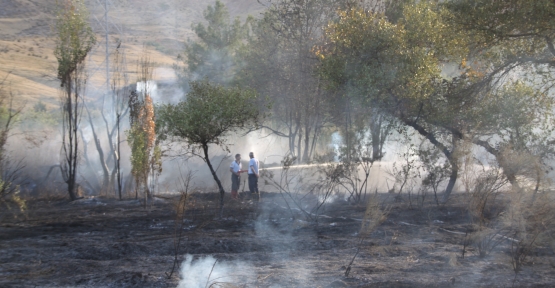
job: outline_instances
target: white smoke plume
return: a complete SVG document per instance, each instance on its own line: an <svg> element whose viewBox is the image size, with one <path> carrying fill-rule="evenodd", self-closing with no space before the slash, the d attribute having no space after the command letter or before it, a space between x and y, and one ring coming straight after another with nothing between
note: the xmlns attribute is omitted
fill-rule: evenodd
<svg viewBox="0 0 555 288"><path fill-rule="evenodd" d="M177 287L180 288L194 288L217 287L227 287L231 285L243 284L254 280L255 278L254 268L250 265L240 261L220 261L211 256L202 257L194 260L192 255L186 255L184 262L182 263L180 273L181 279Z"/></svg>

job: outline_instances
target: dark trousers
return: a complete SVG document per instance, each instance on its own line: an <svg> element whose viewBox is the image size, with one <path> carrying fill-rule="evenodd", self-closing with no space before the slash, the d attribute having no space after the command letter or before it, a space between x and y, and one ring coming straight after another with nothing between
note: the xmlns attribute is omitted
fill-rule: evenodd
<svg viewBox="0 0 555 288"><path fill-rule="evenodd" d="M258 179L255 174L248 174L249 191L252 193L258 193Z"/></svg>
<svg viewBox="0 0 555 288"><path fill-rule="evenodd" d="M238 175L232 174L231 177L232 182L232 186L231 190L234 191L238 191L239 189L240 183L240 179Z"/></svg>

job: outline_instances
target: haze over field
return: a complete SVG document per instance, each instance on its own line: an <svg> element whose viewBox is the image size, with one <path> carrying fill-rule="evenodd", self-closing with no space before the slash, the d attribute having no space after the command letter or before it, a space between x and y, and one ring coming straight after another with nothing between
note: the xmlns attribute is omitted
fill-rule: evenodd
<svg viewBox="0 0 555 288"><path fill-rule="evenodd" d="M552 287L555 283L555 48L555 0L226 0L210 0L1 0L0 9L0 286L12 287L416 287Z"/></svg>

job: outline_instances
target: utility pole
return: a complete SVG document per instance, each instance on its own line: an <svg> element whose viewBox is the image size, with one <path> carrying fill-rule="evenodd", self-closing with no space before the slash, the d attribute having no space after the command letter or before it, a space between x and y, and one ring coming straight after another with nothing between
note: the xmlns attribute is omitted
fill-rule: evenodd
<svg viewBox="0 0 555 288"><path fill-rule="evenodd" d="M110 31L120 35L120 40L123 36L122 27L118 24L111 21L109 14L114 6L113 0L96 0L95 3L88 4L92 6L90 11L97 11L103 8L103 13L91 13L99 28L96 32L104 36L99 42L105 42L100 44L95 48L93 48L92 54L97 54L104 53L105 55L103 63L90 63L88 67L92 67L89 71L90 77L104 69L105 71L105 81L102 86L95 89L97 93L105 94L110 93L111 87L111 77L110 56L114 47L110 43ZM118 1L116 6L126 5ZM101 87L105 87L106 91L98 91L103 89ZM104 50L104 52L99 52L100 48ZM98 14L101 17L97 17Z"/></svg>
<svg viewBox="0 0 555 288"><path fill-rule="evenodd" d="M93 18L96 22L96 33L101 36L99 43L93 50L91 54L101 55L105 54L101 63L96 62L89 57L90 67L89 74L91 78L96 74L98 80L105 78L99 85L89 87L89 95L101 100L100 117L104 120L105 128L100 126L98 131L107 135L104 143L96 145L102 167L114 166L104 170L103 187L108 189L117 188L113 191L122 199L122 175L120 164L120 154L121 137L120 133L121 119L126 114L124 98L125 90L128 84L126 76L126 63L124 49L121 45L125 35L122 23L112 23L113 19L117 21L118 17L109 17L110 12L117 13L119 8L128 4L127 0L97 0L89 2ZM117 41L112 44L110 38L111 33ZM89 117L89 124L94 130L94 123ZM101 153L103 148L108 148L108 154ZM94 141L100 141L95 135ZM114 57L114 61L109 60ZM110 185L104 187L106 183Z"/></svg>
<svg viewBox="0 0 555 288"><path fill-rule="evenodd" d="M106 81L106 92L110 91L110 86L109 57L110 56L109 51L109 35L108 37L109 32L109 28L108 9L108 0L104 0L104 7L105 11L104 15L105 19L105 51Z"/></svg>

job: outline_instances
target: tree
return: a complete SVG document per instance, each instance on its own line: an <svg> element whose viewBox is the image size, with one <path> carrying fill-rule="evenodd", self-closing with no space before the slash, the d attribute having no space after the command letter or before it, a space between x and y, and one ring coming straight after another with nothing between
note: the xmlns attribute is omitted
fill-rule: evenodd
<svg viewBox="0 0 555 288"><path fill-rule="evenodd" d="M492 96L500 101L496 105L487 104L495 111L487 116L497 115L501 126L495 128L502 137L474 137L473 143L482 147L496 157L509 181L518 187L514 165L507 156L525 153L536 162L537 192L545 160L553 156L552 145L555 141L551 137L552 131L550 106L552 107L554 99L549 96L553 88L553 74L555 50L554 45L555 29L552 24L552 16L555 11L555 2L546 0L530 1L510 0L506 1L474 0L449 1L444 4L451 12L448 20L455 29L468 31L472 35L470 44L476 51L471 55L473 61L467 65L482 76L482 80L475 83L470 91L476 94L486 91L493 90ZM503 87L503 81L512 82L514 90L510 91ZM510 117L499 111L500 106L515 113ZM488 125L485 136L492 135L492 127ZM507 104L513 104L517 107L508 107ZM514 78L521 80L515 84Z"/></svg>
<svg viewBox="0 0 555 288"><path fill-rule="evenodd" d="M547 170L547 160L555 157L555 151L550 143L554 143L553 132L553 112L554 100L536 87L529 86L520 81L506 84L498 90L493 91L480 104L475 110L475 114L471 115L477 119L481 119L479 134L474 130L463 131L468 139L488 152L495 157L505 176L511 184L520 190L520 186L517 179L519 175L536 180L535 193L539 188L540 181L543 177L543 171Z"/></svg>
<svg viewBox="0 0 555 288"><path fill-rule="evenodd" d="M175 142L185 142L187 153L202 158L208 166L219 189L220 195L220 216L223 212L224 198L224 189L210 160L209 147L214 144L229 152L226 140L227 135L259 124L264 115L251 104L257 101L258 96L253 90L236 87L228 88L206 81L190 82L191 90L187 95L185 100L175 104L164 104L157 111L157 122L160 138Z"/></svg>
<svg viewBox="0 0 555 288"><path fill-rule="evenodd" d="M125 57L125 53L120 53L120 46L119 44L114 55L115 70L113 74L111 88L112 86L112 105L114 106L115 120L114 128L109 135L109 140L114 162L114 167L111 174L111 181L112 185L115 179L117 183L117 189L120 201L122 198L122 181L121 177L122 175L120 162L121 158L121 123L123 118L125 117L129 110L129 106L125 104L125 97L131 93L127 88L121 88L124 87L128 87L128 79L125 70L125 66L126 62Z"/></svg>
<svg viewBox="0 0 555 288"><path fill-rule="evenodd" d="M509 180L515 180L511 173L501 147L516 147L504 141L490 141L510 130L504 130L500 127L509 127L512 120L500 114L496 107L502 107L500 95L508 95L509 91L519 95L538 95L522 89L506 76L521 64L510 51L516 50L527 51L522 47L497 47L495 41L490 42L486 36L460 29L453 24L454 13L445 6L434 3L418 2L402 6L401 16L395 23L380 13L370 12L358 8L341 12L339 21L331 25L327 33L330 45L316 51L323 62L322 76L331 81L331 87L340 87L364 98L371 107L377 107L404 125L412 128L442 152L449 162L450 174L443 201L447 200L457 180L461 156L469 151L463 148L462 141L468 141L483 148L496 158ZM542 97L529 96L527 102L506 102L521 106L511 108L521 111L535 111L526 121L531 124L551 119L545 110L533 108L546 104ZM542 145L526 140L525 148L520 153ZM520 128L528 129L526 134L532 133L529 124L520 123ZM528 80L530 86L534 81Z"/></svg>
<svg viewBox="0 0 555 288"><path fill-rule="evenodd" d="M136 197L138 197L138 191L143 191L145 199L150 197L148 181L148 177L150 172L150 154L155 142L155 134L154 109L152 100L149 94L145 94L143 98L137 92L132 92L129 102L130 110L130 128L127 132L128 141L131 148L131 161L132 169L131 173L135 180Z"/></svg>
<svg viewBox="0 0 555 288"><path fill-rule="evenodd" d="M331 122L333 110L338 108L331 105L329 101L334 95L325 89L322 81L317 77L315 72L320 63L311 51L313 47L322 43L323 37L323 28L335 15L335 11L347 2L331 0L322 1L310 0L281 0L272 4L264 14L262 18L253 23L252 36L240 54L245 66L238 75L239 81L254 88L262 95L269 97L275 103L281 103L273 106L272 116L264 128L268 129L273 134L287 139L288 143L289 153L299 161L306 162L310 161L313 157L317 142L325 127Z"/></svg>
<svg viewBox="0 0 555 288"><path fill-rule="evenodd" d="M239 66L236 57L236 52L243 40L247 37L249 24L253 19L249 17L242 25L238 17L232 21L231 20L227 9L223 3L217 0L213 6L209 5L203 14L207 24L197 23L192 25L192 29L199 40L195 42L191 41L187 44L183 58L179 55L178 59L183 61L186 65L181 72L180 77L185 87L189 81L193 81L207 79L212 82L220 84L228 84L232 81Z"/></svg>
<svg viewBox="0 0 555 288"><path fill-rule="evenodd" d="M555 6L552 1L491 1L485 0L465 1L448 1L440 6L450 11L444 15L444 21L455 34L465 33L469 53L460 65L461 76L459 80L443 87L441 92L451 94L462 100L459 109L443 110L453 118L446 126L453 134L482 148L495 157L503 172L512 185L520 190L516 176L531 173L517 158L528 155L529 163L534 163L537 182L537 191L545 160L553 156L549 143L554 143L549 122L553 120L551 109L554 100L547 95L553 86L552 72L555 52L552 41L555 31L550 25Z"/></svg>
<svg viewBox="0 0 555 288"><path fill-rule="evenodd" d="M470 31L472 35L472 45L483 55L490 57L490 62L504 68L496 72L501 74L512 67L504 65L510 62L519 66L531 64L537 69L553 69L555 50L554 45L555 31L552 16L555 11L555 3L550 0L527 1L523 0L508 0L504 1L484 0L452 0L445 3L445 7L451 11L449 20L456 29ZM475 56L480 55L476 52Z"/></svg>
<svg viewBox="0 0 555 288"><path fill-rule="evenodd" d="M76 200L76 180L78 164L79 143L78 138L78 132L82 109L81 104L87 78L85 74L85 60L96 41L95 37L90 26L87 21L88 13L83 0L63 0L58 8L58 13L55 26L55 30L57 34L55 53L58 63L58 71L57 76L61 83L62 94L61 99L63 118L62 133L63 137L62 144L62 154L64 158L60 166L63 177L68 186L68 192L71 200Z"/></svg>
<svg viewBox="0 0 555 288"><path fill-rule="evenodd" d="M139 61L139 69L140 81L144 86L140 92L136 91L132 91L128 101L129 108L130 128L127 132L127 137L131 150L131 161L132 169L131 173L135 179L136 199L138 196L138 191L142 189L145 200L145 208L152 192L148 184L149 175L154 169L154 163L158 163L157 159L160 155L157 151L156 147L155 114L152 99L149 94L152 76L152 69L150 59L147 53L143 51L143 55ZM161 173L161 165L156 167Z"/></svg>
<svg viewBox="0 0 555 288"><path fill-rule="evenodd" d="M93 136L93 141L98 155L98 159L103 172L101 191L108 193L116 191L121 201L122 197L122 189L120 164L121 138L121 121L129 111L129 106L126 98L131 94L128 82L127 75L125 71L126 67L125 54L120 42L113 55L114 69L111 80L111 91L103 95L102 100L98 108L103 124L96 126L91 115L92 105L85 105L88 120ZM81 132L84 145L84 157L88 167L94 172L87 154L87 144L81 128ZM105 138L107 143L102 143L99 134L105 132Z"/></svg>
<svg viewBox="0 0 555 288"><path fill-rule="evenodd" d="M442 21L442 15L447 12L428 3L422 3L407 5L402 7L401 17L395 23L387 18L384 13L355 8L340 12L338 21L330 25L326 33L330 44L317 49L316 53L322 61L321 75L330 82L331 88L344 89L346 93L363 99L363 104L388 115L405 125L411 127L442 151L451 164L452 170L451 178L446 190L451 192L457 177L457 166L456 149L459 138L441 124L446 118L444 113L435 113L439 108L448 109L456 107L460 102L459 98L437 93L444 80L441 74L441 64L461 59L465 52L464 47L465 34L455 35Z"/></svg>

